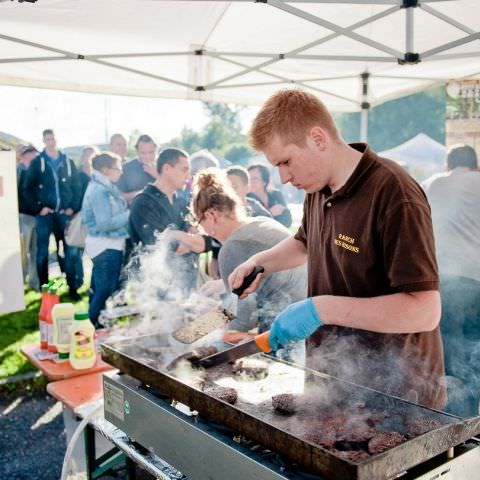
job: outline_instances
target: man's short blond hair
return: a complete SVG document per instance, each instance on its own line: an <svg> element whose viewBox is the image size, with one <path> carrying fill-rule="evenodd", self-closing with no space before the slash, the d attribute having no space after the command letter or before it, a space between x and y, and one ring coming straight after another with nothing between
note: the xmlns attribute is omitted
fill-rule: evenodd
<svg viewBox="0 0 480 480"><path fill-rule="evenodd" d="M314 95L298 89L285 89L277 92L267 100L254 120L250 132L250 142L253 148L258 151L262 151L275 135L279 136L284 145L292 143L300 146L304 145L308 131L311 127L318 126L325 130L335 141L341 138L331 114L323 103Z"/></svg>

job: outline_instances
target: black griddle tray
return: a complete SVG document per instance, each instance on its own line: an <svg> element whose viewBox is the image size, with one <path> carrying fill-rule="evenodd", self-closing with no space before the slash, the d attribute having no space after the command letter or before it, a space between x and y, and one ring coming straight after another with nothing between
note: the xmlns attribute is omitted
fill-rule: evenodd
<svg viewBox="0 0 480 480"><path fill-rule="evenodd" d="M175 376L160 364L168 364L173 358L173 349L169 346L170 335L154 334L102 344L102 356L103 360L127 374L156 389L162 394L188 406L205 418L223 425L255 442L282 455L302 468L330 479L341 480L377 480L390 478L430 459L464 442L480 433L480 417L462 419L326 375L296 366L288 365L306 378L306 390L314 388L320 392L329 391L329 396L318 395L318 404L309 404L307 414L327 418L340 413L350 415L354 406L361 404L373 412L387 412L390 419L424 419L437 421L441 426L358 463L344 458L327 449L301 438L294 423L301 420L301 410L290 417L277 415L268 402L252 404L243 399L232 405L207 394L200 389ZM220 366L211 368L208 375L215 375L215 370L225 368ZM264 356L266 362L278 362L278 360ZM394 430L387 426L384 430Z"/></svg>

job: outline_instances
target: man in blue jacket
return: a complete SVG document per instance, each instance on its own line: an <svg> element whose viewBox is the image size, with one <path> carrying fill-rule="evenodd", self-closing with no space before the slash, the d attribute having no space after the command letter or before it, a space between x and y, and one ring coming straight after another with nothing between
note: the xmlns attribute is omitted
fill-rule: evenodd
<svg viewBox="0 0 480 480"><path fill-rule="evenodd" d="M36 217L37 247L37 268L40 286L48 282L48 251L50 235L54 233L57 243L62 242L64 247L65 261L64 265L70 297L74 300L80 299L77 290L76 277L74 257L75 251L66 245L64 234L67 225L72 216L78 208L79 182L77 169L72 161L58 149L56 139L53 130L48 129L43 131L44 150L33 160L28 170L24 184L23 189L32 199L32 203Z"/></svg>

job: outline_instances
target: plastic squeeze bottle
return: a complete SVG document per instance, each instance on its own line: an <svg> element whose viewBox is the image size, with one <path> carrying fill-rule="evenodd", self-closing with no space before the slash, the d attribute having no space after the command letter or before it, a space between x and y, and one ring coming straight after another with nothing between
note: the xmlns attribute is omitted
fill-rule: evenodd
<svg viewBox="0 0 480 480"><path fill-rule="evenodd" d="M47 331L48 351L55 353L57 352L56 346L54 342L53 335L53 327L52 310L55 305L59 303L59 297L57 294L57 289L54 287L50 287L49 292L50 300L48 304L47 313L46 317Z"/></svg>
<svg viewBox="0 0 480 480"><path fill-rule="evenodd" d="M53 324L53 342L56 347L59 357L59 359L68 359L70 347L70 330L74 320L75 308L72 303L60 303L53 306L52 315L51 313Z"/></svg>
<svg viewBox="0 0 480 480"><path fill-rule="evenodd" d="M69 361L73 368L78 370L91 368L95 363L96 359L96 355L94 339L95 329L91 322L90 322L88 313L75 313L73 323L70 330L70 352Z"/></svg>
<svg viewBox="0 0 480 480"><path fill-rule="evenodd" d="M42 295L41 298L41 305L38 316L39 321L40 341L40 346L41 350L47 350L48 346L47 329L47 325L46 320L47 314L48 304L50 300L48 289L48 285L44 284L41 288Z"/></svg>

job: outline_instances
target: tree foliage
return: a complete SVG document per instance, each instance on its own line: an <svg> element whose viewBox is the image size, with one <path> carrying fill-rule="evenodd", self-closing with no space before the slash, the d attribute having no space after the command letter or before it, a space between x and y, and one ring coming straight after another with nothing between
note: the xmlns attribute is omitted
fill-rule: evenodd
<svg viewBox="0 0 480 480"><path fill-rule="evenodd" d="M397 146L420 133L424 133L441 143L445 143L445 127L446 105L445 89L441 87L387 102L374 108L369 112L368 131L368 141L374 150L381 151ZM360 124L360 114L356 113L336 114L336 121L345 140L349 142L359 142Z"/></svg>
<svg viewBox="0 0 480 480"><path fill-rule="evenodd" d="M248 144L247 137L242 133L240 115L242 111L245 107L213 102L204 102L203 106L208 117L209 121L201 131L197 132L185 126L182 130L179 136L169 141L167 144L180 147L191 153L203 149L207 149L213 153L217 157L225 159L231 163L242 164L246 165L253 153Z"/></svg>

